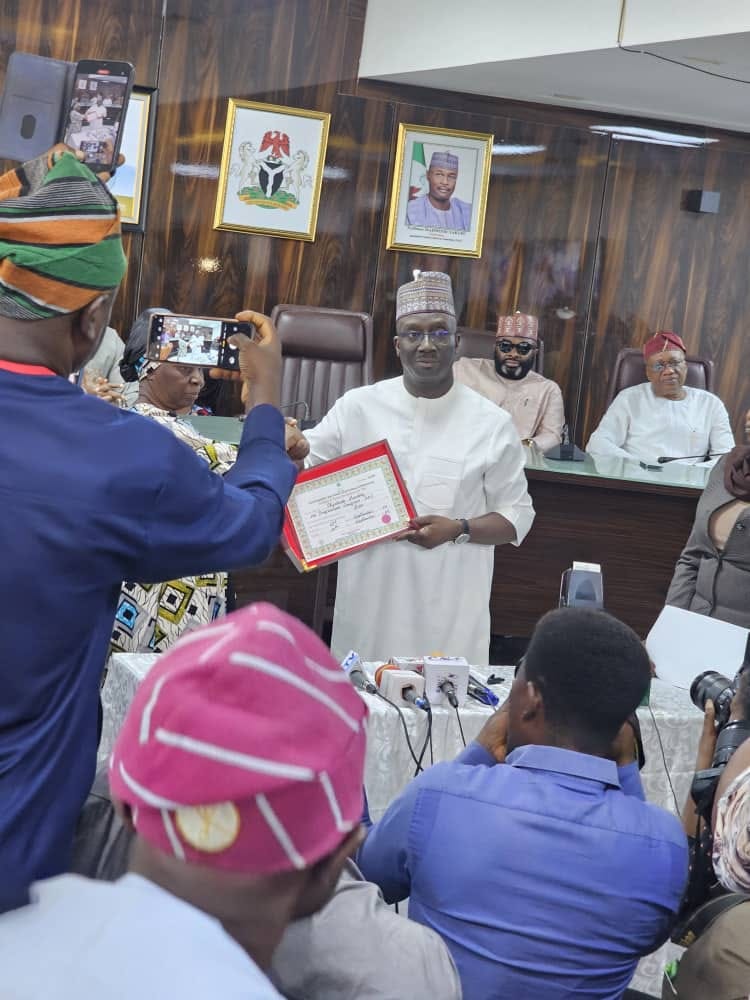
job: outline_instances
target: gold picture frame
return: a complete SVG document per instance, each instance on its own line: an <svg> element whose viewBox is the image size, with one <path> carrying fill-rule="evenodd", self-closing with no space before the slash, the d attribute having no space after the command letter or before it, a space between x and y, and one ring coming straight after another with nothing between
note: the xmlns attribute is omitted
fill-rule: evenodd
<svg viewBox="0 0 750 1000"><path fill-rule="evenodd" d="M397 138L394 173L392 182L386 245L388 249L481 258L494 135L488 134L400 123Z"/></svg>
<svg viewBox="0 0 750 1000"><path fill-rule="evenodd" d="M107 182L107 186L120 205L122 231L144 232L147 206L158 93L157 89L135 86L132 91L123 124L123 132L120 150L126 160L117 170L114 176Z"/></svg>
<svg viewBox="0 0 750 1000"><path fill-rule="evenodd" d="M213 227L217 229L260 234L313 242L315 237L331 113L238 100L229 98Z"/></svg>

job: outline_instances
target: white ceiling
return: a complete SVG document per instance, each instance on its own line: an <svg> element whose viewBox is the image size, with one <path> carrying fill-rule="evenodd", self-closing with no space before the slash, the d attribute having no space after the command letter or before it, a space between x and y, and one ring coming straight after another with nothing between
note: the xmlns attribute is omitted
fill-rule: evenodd
<svg viewBox="0 0 750 1000"><path fill-rule="evenodd" d="M706 125L735 131L750 132L750 33L737 33L728 35L685 39L644 46L650 55L613 48L385 75L377 78L412 85L562 106L581 108ZM718 78L709 73L746 81L739 82Z"/></svg>

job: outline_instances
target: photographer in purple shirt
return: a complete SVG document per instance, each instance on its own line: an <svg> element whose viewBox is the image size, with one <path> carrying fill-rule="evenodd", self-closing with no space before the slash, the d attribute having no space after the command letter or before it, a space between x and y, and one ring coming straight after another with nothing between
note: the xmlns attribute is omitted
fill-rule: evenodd
<svg viewBox="0 0 750 1000"><path fill-rule="evenodd" d="M465 1000L494 1000L499 997L529 1000L620 1000L641 958L665 942L680 902L687 874L687 841L677 818L645 801L634 756L634 737L626 718L638 707L649 685L650 667L646 650L633 630L604 612L567 607L548 613L538 623L505 705L454 762L437 764L414 780L371 829L357 859L365 877L379 885L389 903L409 897L409 916L442 934L461 975Z"/></svg>

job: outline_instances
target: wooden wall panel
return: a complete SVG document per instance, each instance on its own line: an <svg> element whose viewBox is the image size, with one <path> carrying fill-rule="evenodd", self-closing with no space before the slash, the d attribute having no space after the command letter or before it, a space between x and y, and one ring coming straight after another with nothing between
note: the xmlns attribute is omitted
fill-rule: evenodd
<svg viewBox="0 0 750 1000"><path fill-rule="evenodd" d="M181 310L228 316L245 305L267 311L281 301L372 309L382 209L382 192L386 184L393 113L389 105L336 94L346 26L341 5L257 0L214 7L210 33L201 24L200 3L173 4L167 18L160 92L160 115L150 202L149 234L140 306L158 304ZM315 243L212 230L218 171L229 96L293 106L324 109L333 113ZM237 46L238 32L249 39L249 45Z"/></svg>
<svg viewBox="0 0 750 1000"><path fill-rule="evenodd" d="M744 136L668 124L666 129L718 140L696 150L611 140L591 129L627 118L355 79L367 0L132 0L126 4L101 0L6 0L0 12L0 86L7 57L16 48L69 60L91 55L130 59L137 66L137 83L160 87L147 234L126 237L130 268L115 307L114 322L125 332L140 308L158 304L194 313L230 314L246 304L267 311L282 301L367 310L375 316L377 376L397 370L391 342L396 287L417 267L446 269L453 277L461 324L492 329L498 313L518 308L538 313L546 346L546 372L563 386L569 420L578 415L577 440L583 442L600 418L613 358L621 345L640 342L662 324L679 329L693 350L710 353L717 362L718 386L737 427L750 399L750 367L745 362L745 319L750 305L746 269L750 228L750 140ZM332 121L316 242L308 243L211 229L228 96L331 111ZM492 132L498 144L545 147L533 155L494 156L482 259L476 261L385 250L385 234L395 137L399 121ZM679 207L683 189L703 187L722 191L719 216L694 216ZM634 124L665 128L664 123L638 121Z"/></svg>
<svg viewBox="0 0 750 1000"><path fill-rule="evenodd" d="M377 330L392 332L395 289L410 277L413 268L446 270L452 275L459 325L494 330L497 316L519 310L537 315L545 345L545 374L561 384L568 414L574 411L582 362L589 292L593 275L597 229L605 178L608 139L583 129L561 127L399 104L396 109L397 121L492 133L495 137L482 258L478 260L386 250L382 244L374 323ZM394 372L397 365L390 337L380 337L376 345L376 369ZM502 146L537 152L502 154Z"/></svg>

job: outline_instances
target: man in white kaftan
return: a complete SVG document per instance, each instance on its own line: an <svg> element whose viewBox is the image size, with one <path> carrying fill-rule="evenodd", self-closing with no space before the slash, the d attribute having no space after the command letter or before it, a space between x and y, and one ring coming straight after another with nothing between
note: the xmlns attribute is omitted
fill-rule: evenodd
<svg viewBox="0 0 750 1000"><path fill-rule="evenodd" d="M624 389L616 396L587 445L586 451L594 457L619 457L656 465L659 456L676 456L686 464L713 465L719 459L706 456L723 454L731 450L735 444L727 412L721 400L712 393L685 385L687 370L685 345L677 334L660 331L643 346L648 382Z"/></svg>
<svg viewBox="0 0 750 1000"><path fill-rule="evenodd" d="M506 543L520 544L532 524L534 513L525 478L523 450L509 415L492 403L452 379L456 324L449 276L426 272L398 291L396 348L404 370L403 376L347 392L315 428L306 432L311 451L306 463L311 466L387 438L419 515L408 540L382 542L340 561L331 650L340 658L353 648L366 660L381 660L393 656L418 656L437 651L467 658L471 664L488 664L490 630L489 599L494 563L494 545Z"/></svg>

